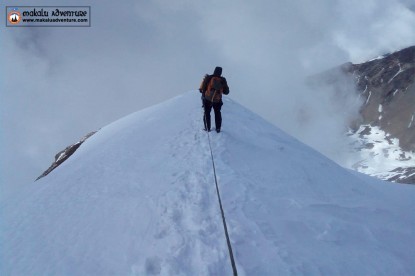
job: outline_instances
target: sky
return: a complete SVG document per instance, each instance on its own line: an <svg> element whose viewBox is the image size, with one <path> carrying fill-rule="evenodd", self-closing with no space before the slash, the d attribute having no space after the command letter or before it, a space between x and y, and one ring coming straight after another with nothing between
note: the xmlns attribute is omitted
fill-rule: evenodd
<svg viewBox="0 0 415 276"><path fill-rule="evenodd" d="M323 87L315 92L304 85L305 77L327 70L349 61L357 63L415 44L415 0L305 0L215 1L184 0L172 1L163 0L141 1L126 0L119 4L109 0L95 1L62 1L43 1L42 6L91 5L91 28L12 28L0 27L1 50L0 130L1 147L0 168L1 198L6 197L23 185L31 183L52 163L55 154L83 136L133 112L158 103L190 90L197 89L204 74L213 72L214 66L222 66L230 87L230 97L262 116L287 132L339 162L345 145L342 136L346 124L357 115L359 104L352 92L339 100ZM3 5L39 5L38 1L3 1ZM223 130L233 127L226 124L226 105L223 109ZM354 90L347 79L343 89Z"/></svg>

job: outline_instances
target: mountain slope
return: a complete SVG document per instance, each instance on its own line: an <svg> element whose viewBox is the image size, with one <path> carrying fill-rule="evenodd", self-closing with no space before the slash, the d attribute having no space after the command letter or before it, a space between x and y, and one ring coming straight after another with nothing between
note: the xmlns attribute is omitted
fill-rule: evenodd
<svg viewBox="0 0 415 276"><path fill-rule="evenodd" d="M174 274L197 275L232 275L216 193L208 137L202 129L200 100L197 92L190 92L166 102L133 114L103 128L83 143L72 156L47 176L29 185L17 196L1 204L0 253L0 275L44 274L97 275L141 275ZM413 196L415 192L412 186L392 185L346 171L318 153L289 136L231 100L225 99L223 133L210 135L220 191L236 263L240 275L293 274L337 274L341 275L362 274L369 275L414 274L415 238L413 231L415 225Z"/></svg>
<svg viewBox="0 0 415 276"><path fill-rule="evenodd" d="M414 121L415 111L415 45L361 64L348 64L343 67L346 72L353 75L356 82L359 95L364 101L361 112L360 126L352 136L355 142L355 148L360 151L362 158L353 166L359 171L374 175L386 180L407 183L415 183L415 125ZM378 162L371 162L374 158Z"/></svg>
<svg viewBox="0 0 415 276"><path fill-rule="evenodd" d="M415 112L415 45L382 57L360 64L349 64L347 71L355 77L359 92L364 101L364 106L361 111L363 124L371 124L374 126L378 126L393 137L398 138L400 147L405 151L415 151L415 125L412 127L413 119Z"/></svg>
<svg viewBox="0 0 415 276"><path fill-rule="evenodd" d="M343 165L363 173L378 177L384 180L415 184L415 125L414 121L415 111L415 45L377 58L360 64L347 63L341 66L313 76L309 78L308 83L313 89L324 89L331 92L337 101L345 97L350 97L351 90L356 90L356 102L360 102L360 117L351 122L347 140L351 146L351 151L346 164L343 159ZM348 89L352 84L356 87L352 89Z"/></svg>

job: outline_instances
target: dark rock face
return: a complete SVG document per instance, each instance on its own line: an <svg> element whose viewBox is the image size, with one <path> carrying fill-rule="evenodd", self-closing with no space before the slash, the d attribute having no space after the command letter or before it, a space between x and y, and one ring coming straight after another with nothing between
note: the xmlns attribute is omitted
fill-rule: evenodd
<svg viewBox="0 0 415 276"><path fill-rule="evenodd" d="M36 180L38 180L43 177L47 175L65 161L81 146L81 144L94 134L97 132L95 131L90 133L85 136L79 141L78 142L67 147L66 148L55 155L55 160L49 168L39 176Z"/></svg>
<svg viewBox="0 0 415 276"><path fill-rule="evenodd" d="M348 64L343 67L347 73L351 74L355 77L358 92L365 102L361 109L362 123L378 126L386 132L399 139L399 144L402 149L406 151L415 151L415 123L414 119L415 111L415 46L413 46L374 60L360 64Z"/></svg>
<svg viewBox="0 0 415 276"><path fill-rule="evenodd" d="M415 184L415 167L411 167L403 168L399 167L395 169L390 172L395 173L395 175L389 178L388 178L384 180L395 182L410 184Z"/></svg>
<svg viewBox="0 0 415 276"><path fill-rule="evenodd" d="M359 147L354 149L367 155L367 151L371 150L372 158L383 155L385 161L392 165L393 169L371 174L383 179L396 182L415 184L415 158L410 157L415 155L415 45L402 50L359 64L347 63L341 66L311 77L308 81L311 87L320 88L328 85L335 94L336 98L341 100L341 96L354 90L362 103L360 110L360 117L349 124L353 132L348 136L358 140ZM366 159L351 166L361 172L369 171L367 165L371 163ZM348 80L355 85L355 89L343 89ZM376 129L378 133L384 133L380 139L371 129ZM379 145L387 144L392 147L379 149ZM406 154L408 158L399 158L400 154ZM399 164L400 161L406 162Z"/></svg>
<svg viewBox="0 0 415 276"><path fill-rule="evenodd" d="M364 104L361 109L361 120L360 124L369 124L373 126L377 126L394 138L399 138L399 147L404 151L411 152L415 152L415 50L415 46L413 46L402 50L362 64L349 64L343 67L347 73L352 74L355 79L357 87L357 91L364 100ZM389 172L388 176L382 179L395 182L415 184L415 160L412 161L413 166L407 167L399 167Z"/></svg>

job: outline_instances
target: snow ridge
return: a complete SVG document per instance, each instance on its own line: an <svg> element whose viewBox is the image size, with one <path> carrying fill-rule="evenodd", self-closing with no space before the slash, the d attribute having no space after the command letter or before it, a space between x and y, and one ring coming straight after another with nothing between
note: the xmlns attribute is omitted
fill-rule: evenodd
<svg viewBox="0 0 415 276"><path fill-rule="evenodd" d="M103 128L83 143L71 157L47 176L26 186L18 195L1 203L0 238L0 275L232 275L228 251L224 235L209 152L209 140L202 128L202 109L198 91L191 92L126 117ZM315 151L291 137L230 99L225 97L223 109L223 132L211 134L211 148L214 156L217 180L237 269L240 275L306 274L311 275L415 275L413 263L415 255L415 220L412 211L415 207L413 186L386 183L342 168Z"/></svg>

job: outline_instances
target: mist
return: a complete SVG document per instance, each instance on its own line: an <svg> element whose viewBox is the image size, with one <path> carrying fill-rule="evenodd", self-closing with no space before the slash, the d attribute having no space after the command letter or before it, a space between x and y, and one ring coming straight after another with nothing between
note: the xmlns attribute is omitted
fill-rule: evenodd
<svg viewBox="0 0 415 276"><path fill-rule="evenodd" d="M172 1L123 1L123 5L107 0L91 3L91 28L1 28L2 46L1 57L4 65L1 70L2 84L0 106L1 142L1 198L5 198L23 185L28 185L50 165L55 154L84 135L130 113L158 103L190 90L196 90L204 74L213 72L215 66L222 66L230 87L230 97L256 112L277 126L340 163L346 146L342 135L348 122L358 115L359 101L351 94L339 100L325 85L318 89L310 89L304 82L308 76L330 69L349 61L357 63L415 44L415 17L413 1L395 0L342 1L338 0L257 1L250 3L235 1L194 1L190 0ZM84 5L86 1L44 1L41 5ZM37 1L5 1L4 5L38 5ZM226 105L223 109L223 129L232 128L226 122ZM349 80L344 80L346 90L354 90Z"/></svg>

